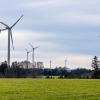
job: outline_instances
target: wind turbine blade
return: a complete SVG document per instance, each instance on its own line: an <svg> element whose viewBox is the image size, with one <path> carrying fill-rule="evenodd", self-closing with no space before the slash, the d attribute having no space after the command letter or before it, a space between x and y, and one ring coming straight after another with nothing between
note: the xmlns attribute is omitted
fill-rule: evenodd
<svg viewBox="0 0 100 100"><path fill-rule="evenodd" d="M11 28L15 26L23 16L23 14L11 27Z"/></svg>
<svg viewBox="0 0 100 100"><path fill-rule="evenodd" d="M0 29L0 33L2 31L8 30L6 28L4 29Z"/></svg>
<svg viewBox="0 0 100 100"><path fill-rule="evenodd" d="M12 35L12 31L11 30L10 37L11 35L12 47L14 51L13 39Z"/></svg>
<svg viewBox="0 0 100 100"><path fill-rule="evenodd" d="M25 49L27 52L29 51L25 48Z"/></svg>
<svg viewBox="0 0 100 100"><path fill-rule="evenodd" d="M35 49L39 48L39 46L38 46L33 49Z"/></svg>
<svg viewBox="0 0 100 100"><path fill-rule="evenodd" d="M32 52L30 51L25 48L26 52L28 53Z"/></svg>
<svg viewBox="0 0 100 100"><path fill-rule="evenodd" d="M1 24L7 27L10 27L8 25L2 22L0 22Z"/></svg>
<svg viewBox="0 0 100 100"><path fill-rule="evenodd" d="M32 44L30 42L29 45L33 48L34 48Z"/></svg>

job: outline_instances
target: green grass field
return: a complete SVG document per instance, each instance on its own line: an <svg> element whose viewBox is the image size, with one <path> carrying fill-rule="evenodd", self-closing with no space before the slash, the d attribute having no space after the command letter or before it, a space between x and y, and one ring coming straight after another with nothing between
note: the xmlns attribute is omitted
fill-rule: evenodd
<svg viewBox="0 0 100 100"><path fill-rule="evenodd" d="M100 80L93 80L87 79L89 80L83 79L51 79L0 79L0 100L100 100Z"/></svg>

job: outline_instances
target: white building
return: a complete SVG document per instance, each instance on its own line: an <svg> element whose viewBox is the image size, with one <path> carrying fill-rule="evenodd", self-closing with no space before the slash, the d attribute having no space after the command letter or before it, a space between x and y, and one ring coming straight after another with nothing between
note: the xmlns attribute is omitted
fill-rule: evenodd
<svg viewBox="0 0 100 100"><path fill-rule="evenodd" d="M37 62L37 66L36 67L40 69L43 69L44 67L44 63L42 62Z"/></svg>

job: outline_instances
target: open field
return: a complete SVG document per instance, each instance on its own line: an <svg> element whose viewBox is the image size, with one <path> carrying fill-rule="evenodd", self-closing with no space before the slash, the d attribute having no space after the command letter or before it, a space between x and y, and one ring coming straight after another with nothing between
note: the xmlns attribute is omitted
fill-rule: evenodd
<svg viewBox="0 0 100 100"><path fill-rule="evenodd" d="M0 100L100 100L100 80L84 79L52 79L0 79Z"/></svg>

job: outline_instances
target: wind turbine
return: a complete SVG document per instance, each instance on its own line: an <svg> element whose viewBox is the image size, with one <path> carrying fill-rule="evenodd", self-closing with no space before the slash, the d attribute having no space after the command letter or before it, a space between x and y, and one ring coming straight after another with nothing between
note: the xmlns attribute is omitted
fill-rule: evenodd
<svg viewBox="0 0 100 100"><path fill-rule="evenodd" d="M28 70L28 65L29 59L28 61L30 51L29 51L26 49L25 49L27 53L27 68Z"/></svg>
<svg viewBox="0 0 100 100"><path fill-rule="evenodd" d="M4 25L6 27L4 29L0 29L0 33L2 31L8 30L8 52L7 63L10 68L10 38L12 42L12 46L14 50L13 41L12 32L12 28L16 25L23 16L23 14L12 26L8 26L8 25L2 22L0 22L0 24Z"/></svg>
<svg viewBox="0 0 100 100"><path fill-rule="evenodd" d="M34 53L35 49L39 48L39 46L35 47L31 44L29 42L29 44L31 47L33 52L32 57L33 68L34 67L35 67Z"/></svg>
<svg viewBox="0 0 100 100"><path fill-rule="evenodd" d="M52 77L52 61L50 59L50 69L51 79Z"/></svg>
<svg viewBox="0 0 100 100"><path fill-rule="evenodd" d="M65 59L65 69L67 66L66 67L67 64L67 56Z"/></svg>
<svg viewBox="0 0 100 100"><path fill-rule="evenodd" d="M50 59L50 61L50 71L52 68L51 69L52 65L51 67L52 62Z"/></svg>

